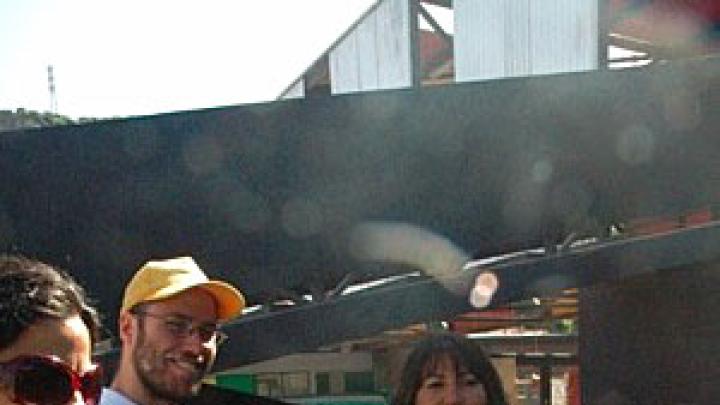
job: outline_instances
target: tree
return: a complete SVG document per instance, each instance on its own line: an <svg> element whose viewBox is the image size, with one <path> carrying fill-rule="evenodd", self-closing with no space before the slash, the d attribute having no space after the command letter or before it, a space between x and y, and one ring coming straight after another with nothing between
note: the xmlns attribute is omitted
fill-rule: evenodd
<svg viewBox="0 0 720 405"><path fill-rule="evenodd" d="M48 112L41 112L30 110L26 110L22 108L18 108L15 112L8 110L0 110L0 131L15 130L29 128L36 128L52 126L67 125L74 124L80 122L85 122L94 121L94 119L83 118L77 122L66 116L61 115Z"/></svg>

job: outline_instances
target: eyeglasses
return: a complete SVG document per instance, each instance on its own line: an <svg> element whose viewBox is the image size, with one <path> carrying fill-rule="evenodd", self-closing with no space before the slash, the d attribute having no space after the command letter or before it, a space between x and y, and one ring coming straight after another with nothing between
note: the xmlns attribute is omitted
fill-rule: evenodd
<svg viewBox="0 0 720 405"><path fill-rule="evenodd" d="M217 346L225 342L228 338L226 334L219 330L219 325L215 323L207 323L193 326L193 320L187 317L175 315L160 315L142 311L133 311L132 314L145 316L161 320L166 330L176 338L180 339L184 339L191 336L196 331L202 343L207 343L214 339Z"/></svg>
<svg viewBox="0 0 720 405"><path fill-rule="evenodd" d="M76 392L80 392L86 405L95 405L99 402L102 386L102 368L98 365L94 365L92 370L82 374L78 373L56 356L22 355L7 362L0 362L0 380L12 387L14 397L12 402L22 405L27 404L64 405L70 403L74 399Z"/></svg>

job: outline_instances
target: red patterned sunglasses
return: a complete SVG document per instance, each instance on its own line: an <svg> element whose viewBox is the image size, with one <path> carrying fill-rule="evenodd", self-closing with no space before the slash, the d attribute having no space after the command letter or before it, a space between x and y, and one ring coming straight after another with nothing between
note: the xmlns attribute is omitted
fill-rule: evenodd
<svg viewBox="0 0 720 405"><path fill-rule="evenodd" d="M70 403L74 400L76 392L80 392L85 404L94 405L98 404L102 386L102 373L100 365L95 365L91 371L79 374L70 368L65 362L54 356L23 355L6 362L0 362L0 380L3 384L11 387L14 394L13 402L22 405L36 404L49 405L64 405Z"/></svg>

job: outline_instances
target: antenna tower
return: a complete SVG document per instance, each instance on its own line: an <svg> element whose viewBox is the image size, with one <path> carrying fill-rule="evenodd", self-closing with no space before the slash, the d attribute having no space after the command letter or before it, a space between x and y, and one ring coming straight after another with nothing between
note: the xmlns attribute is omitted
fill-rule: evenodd
<svg viewBox="0 0 720 405"><path fill-rule="evenodd" d="M50 111L53 113L57 113L57 102L55 86L53 67L52 65L49 65L47 69L48 75L48 87L50 98Z"/></svg>

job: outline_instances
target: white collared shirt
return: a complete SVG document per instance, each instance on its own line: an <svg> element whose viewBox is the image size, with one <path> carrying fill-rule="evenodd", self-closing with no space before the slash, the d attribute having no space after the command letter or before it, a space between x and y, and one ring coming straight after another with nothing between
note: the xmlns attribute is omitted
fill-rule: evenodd
<svg viewBox="0 0 720 405"><path fill-rule="evenodd" d="M139 405L134 402L122 394L108 387L103 387L101 395L100 400L98 405Z"/></svg>

